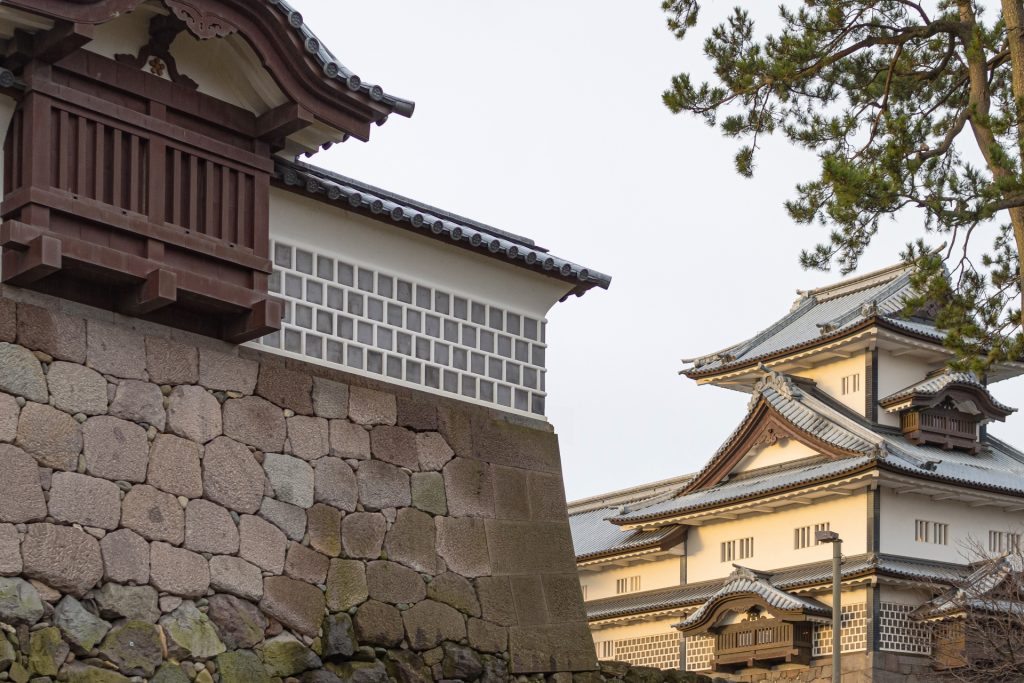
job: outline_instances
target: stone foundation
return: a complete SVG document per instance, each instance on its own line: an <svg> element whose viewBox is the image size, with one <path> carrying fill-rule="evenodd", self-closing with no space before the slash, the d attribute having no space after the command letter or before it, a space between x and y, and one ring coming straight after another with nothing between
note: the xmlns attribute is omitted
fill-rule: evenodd
<svg viewBox="0 0 1024 683"><path fill-rule="evenodd" d="M307 683L459 680L504 681L521 674L562 672L554 680L597 669L592 641L587 629L566 514L557 439L547 424L302 363L9 288L0 288L0 578L0 677L20 683L58 679L78 683L117 683L131 678L166 683L242 683L299 679Z"/></svg>
<svg viewBox="0 0 1024 683"><path fill-rule="evenodd" d="M846 653L842 657L842 683L926 683L952 681L957 679L933 670L931 659L926 656L903 655L894 653L860 653ZM809 666L795 665L782 665L769 670L755 669L740 671L734 674L714 674L710 680L716 682L755 683L781 681L793 681L803 683L823 683L832 681L832 662L830 657L812 659Z"/></svg>

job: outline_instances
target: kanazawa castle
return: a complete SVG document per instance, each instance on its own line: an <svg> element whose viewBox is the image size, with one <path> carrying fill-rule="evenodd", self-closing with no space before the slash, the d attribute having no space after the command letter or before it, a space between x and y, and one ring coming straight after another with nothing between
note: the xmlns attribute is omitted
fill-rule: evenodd
<svg viewBox="0 0 1024 683"><path fill-rule="evenodd" d="M843 668L855 680L936 680L939 650L956 646L956 619L965 612L954 587L970 576L982 554L1003 554L1019 542L1024 513L1024 454L988 434L985 425L1014 413L991 393L989 386L1024 373L1024 364L1000 364L986 378L949 370L943 336L930 319L905 316L904 303L910 287L907 268L899 266L802 294L781 320L744 342L696 360L683 374L696 382L750 393L749 405L734 431L696 474L574 502L570 511L577 561L598 657L660 667L712 672L733 680L828 680L831 651L831 545L815 543L816 530L837 531L843 542L842 586ZM998 576L987 584L998 591Z"/></svg>

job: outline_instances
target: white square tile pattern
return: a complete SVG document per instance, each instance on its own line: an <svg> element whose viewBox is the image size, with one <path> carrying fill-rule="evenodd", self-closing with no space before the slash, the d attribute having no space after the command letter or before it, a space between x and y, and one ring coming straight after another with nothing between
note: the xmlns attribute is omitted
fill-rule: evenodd
<svg viewBox="0 0 1024 683"><path fill-rule="evenodd" d="M331 366L520 413L544 416L546 391L546 321L471 298L459 293L351 262L337 254L314 252L276 239L271 243L274 271L269 284L270 293L285 302L282 330L258 341L264 349L275 350Z"/></svg>

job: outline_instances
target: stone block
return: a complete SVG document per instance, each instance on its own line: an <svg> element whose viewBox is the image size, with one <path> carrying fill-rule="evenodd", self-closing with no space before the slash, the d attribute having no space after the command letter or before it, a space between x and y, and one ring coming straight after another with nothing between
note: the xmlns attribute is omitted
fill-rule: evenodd
<svg viewBox="0 0 1024 683"><path fill-rule="evenodd" d="M57 590L80 598L101 580L103 573L103 565L98 541L80 529L49 524L31 524L22 543L22 552L25 576L35 579Z"/></svg>
<svg viewBox="0 0 1024 683"><path fill-rule="evenodd" d="M283 634L265 641L260 649L267 672L272 677L281 678L296 675L308 670L316 669L322 667L322 661L315 653L289 634Z"/></svg>
<svg viewBox="0 0 1024 683"><path fill-rule="evenodd" d="M438 424L436 402L420 398L404 397L397 397L397 425L419 432L438 430Z"/></svg>
<svg viewBox="0 0 1024 683"><path fill-rule="evenodd" d="M145 482L148 468L149 443L145 429L131 422L108 416L99 416L88 419L82 428L84 454L87 472L98 477L115 481L121 480L136 483Z"/></svg>
<svg viewBox="0 0 1024 683"><path fill-rule="evenodd" d="M282 409L255 395L238 399L232 399L225 402L223 408L224 434L234 439L264 452L283 452L286 433L286 424Z"/></svg>
<svg viewBox="0 0 1024 683"><path fill-rule="evenodd" d="M547 574L543 576L543 582L545 601L549 617L552 622L575 622L587 620L578 576L576 572L564 574Z"/></svg>
<svg viewBox="0 0 1024 683"><path fill-rule="evenodd" d="M341 512L329 506L317 503L307 511L307 527L310 545L318 551L330 557L338 557L341 553Z"/></svg>
<svg viewBox="0 0 1024 683"><path fill-rule="evenodd" d="M409 474L397 467L380 461L373 460L360 463L357 473L357 481L360 501L364 507L370 510L379 510L390 508L408 507L411 503L411 491Z"/></svg>
<svg viewBox="0 0 1024 683"><path fill-rule="evenodd" d="M223 433L223 422L221 406L214 396L200 386L177 386L169 396L166 414L166 429L173 434L200 444L208 443Z"/></svg>
<svg viewBox="0 0 1024 683"><path fill-rule="evenodd" d="M446 642L442 645L444 654L442 665L442 675L447 679L464 681L477 679L483 672L483 664L479 654L470 648L450 642Z"/></svg>
<svg viewBox="0 0 1024 683"><path fill-rule="evenodd" d="M118 527L121 516L120 490L114 482L69 472L58 472L53 475L49 496L49 515L58 521L70 524L78 524L112 531Z"/></svg>
<svg viewBox="0 0 1024 683"><path fill-rule="evenodd" d="M313 406L312 397L313 381L311 376L305 373L281 368L270 367L263 365L260 369L255 393L282 408L289 409L300 415L313 415Z"/></svg>
<svg viewBox="0 0 1024 683"><path fill-rule="evenodd" d="M357 512L346 515L342 522L342 531L341 536L343 549L345 557L364 559L376 559L380 558L387 526L386 520L381 513L365 513Z"/></svg>
<svg viewBox="0 0 1024 683"><path fill-rule="evenodd" d="M275 576L264 579L264 595L259 607L266 613L279 621L284 625L304 635L313 636L317 635L324 616L325 602L324 593L317 587L283 576Z"/></svg>
<svg viewBox="0 0 1024 683"><path fill-rule="evenodd" d="M314 584L324 584L326 579L331 559L299 543L293 542L289 544L284 568L285 574L292 578Z"/></svg>
<svg viewBox="0 0 1024 683"><path fill-rule="evenodd" d="M401 427L384 425L376 427L370 432L371 440L371 451L373 458L412 470L418 469L418 462L416 436L413 432Z"/></svg>
<svg viewBox="0 0 1024 683"><path fill-rule="evenodd" d="M243 650L223 654L217 657L216 661L221 683L270 683L271 679L256 654L252 652Z"/></svg>
<svg viewBox="0 0 1024 683"><path fill-rule="evenodd" d="M553 621L548 615L544 592L542 577L535 575L527 576L509 576L509 582L511 587L517 618L516 623L521 626L542 625Z"/></svg>
<svg viewBox="0 0 1024 683"><path fill-rule="evenodd" d="M403 617L407 639L412 649L421 652L436 647L445 641L458 642L467 637L466 618L452 607L432 600L424 600L404 612Z"/></svg>
<svg viewBox="0 0 1024 683"><path fill-rule="evenodd" d="M428 432L416 434L417 450L417 456L420 469L424 471L441 471L448 462L454 457L455 453L443 436L435 432Z"/></svg>
<svg viewBox="0 0 1024 683"><path fill-rule="evenodd" d="M443 470L449 514L453 517L464 517L487 518L494 516L494 500L493 485L490 466L484 462L467 458L455 458L446 465Z"/></svg>
<svg viewBox="0 0 1024 683"><path fill-rule="evenodd" d="M163 658L162 653L163 648L159 632L156 626L146 622L129 620L115 625L98 648L101 655L115 665L118 671L130 676L152 677Z"/></svg>
<svg viewBox="0 0 1024 683"><path fill-rule="evenodd" d="M259 364L252 360L241 358L234 354L220 352L204 348L199 350L199 383L205 388L219 391L234 392L244 395L251 395L255 390L259 369Z"/></svg>
<svg viewBox="0 0 1024 683"><path fill-rule="evenodd" d="M574 624L561 624L548 626L514 627L509 629L509 646L513 673L522 674L537 672L560 671L572 672L593 670L597 668L593 639L585 621Z"/></svg>
<svg viewBox="0 0 1024 683"><path fill-rule="evenodd" d="M18 306L17 337L19 344L34 351L41 351L56 359L81 364L86 362L86 325L84 319L77 318L36 306L22 304Z"/></svg>
<svg viewBox="0 0 1024 683"><path fill-rule="evenodd" d="M316 502L324 503L347 512L355 510L358 500L358 488L356 476L349 465L340 458L332 457L325 457L315 462L315 481L314 496Z"/></svg>
<svg viewBox="0 0 1024 683"><path fill-rule="evenodd" d="M0 577L16 576L22 572L23 566L20 548L20 537L14 524L0 524Z"/></svg>
<svg viewBox="0 0 1024 683"><path fill-rule="evenodd" d="M201 446L191 441L168 434L158 434L152 444L150 451L147 476L146 480L148 484L168 493L189 498L200 498L203 494L203 486L201 462Z"/></svg>
<svg viewBox="0 0 1024 683"><path fill-rule="evenodd" d="M308 461L319 459L330 453L330 438L329 421L323 418L303 416L299 415L286 419L288 441L290 445L290 452L296 456Z"/></svg>
<svg viewBox="0 0 1024 683"><path fill-rule="evenodd" d="M491 575L492 565L487 545L487 535L484 520L468 518L435 517L437 553L445 562L450 570L469 578Z"/></svg>
<svg viewBox="0 0 1024 683"><path fill-rule="evenodd" d="M475 581L483 619L504 626L512 626L516 624L517 617L509 577L505 576L498 577L480 577Z"/></svg>
<svg viewBox="0 0 1024 683"><path fill-rule="evenodd" d="M24 625L31 626L35 624L43 617L45 608L38 592L29 582L19 578L0 578L0 622L11 625ZM10 660L5 663L10 665Z"/></svg>
<svg viewBox="0 0 1024 683"><path fill-rule="evenodd" d="M498 420L481 421L476 425L473 432L473 454L478 459L490 463L558 474L561 472L561 467L557 435L552 432Z"/></svg>
<svg viewBox="0 0 1024 683"><path fill-rule="evenodd" d="M214 590L247 599L257 601L262 598L263 590L263 578L261 570L256 566L240 558L228 556L215 556L209 561L210 585Z"/></svg>
<svg viewBox="0 0 1024 683"><path fill-rule="evenodd" d="M229 650L251 648L263 641L268 622L257 607L232 595L219 594L210 597L208 615L218 629L222 640Z"/></svg>
<svg viewBox="0 0 1024 683"><path fill-rule="evenodd" d="M435 525L432 516L414 508L404 508L397 511L396 519L387 533L384 547L389 559L409 567L417 571L432 574L438 573L437 552L435 542Z"/></svg>
<svg viewBox="0 0 1024 683"><path fill-rule="evenodd" d="M508 636L507 628L481 619L469 618L468 623L468 639L470 646L479 651L493 653L502 653L507 650Z"/></svg>
<svg viewBox="0 0 1024 683"><path fill-rule="evenodd" d="M328 608L333 612L346 611L366 601L369 595L366 575L365 564L357 560L347 560L335 559L331 561L326 584L326 596Z"/></svg>
<svg viewBox="0 0 1024 683"><path fill-rule="evenodd" d="M442 474L438 472L414 472L411 476L411 494L413 507L433 515L446 515L448 511L444 480Z"/></svg>
<svg viewBox="0 0 1024 683"><path fill-rule="evenodd" d="M87 322L87 365L102 374L127 379L146 379L146 357L144 341L133 332L125 327L92 320Z"/></svg>
<svg viewBox="0 0 1024 683"><path fill-rule="evenodd" d="M160 619L159 623L165 633L169 652L172 657L191 658L199 660L208 659L226 651L226 647L220 638L216 628L207 615L199 610L193 602L185 601L174 611Z"/></svg>
<svg viewBox="0 0 1024 683"><path fill-rule="evenodd" d="M211 579L209 565L203 556L187 550L176 548L161 542L153 542L151 546L151 583L160 591L183 597L197 598L205 595L210 586Z"/></svg>
<svg viewBox="0 0 1024 683"><path fill-rule="evenodd" d="M454 607L465 614L476 617L481 616L481 608L474 587L466 578L452 572L447 572L431 580L427 587L427 597Z"/></svg>
<svg viewBox="0 0 1024 683"><path fill-rule="evenodd" d="M149 623L156 623L161 614L158 604L158 592L150 586L123 586L112 583L107 583L92 593L90 597L94 600L102 618L113 621L123 619L143 621Z"/></svg>
<svg viewBox="0 0 1024 683"><path fill-rule="evenodd" d="M334 419L344 419L348 416L349 389L348 385L314 376L313 381L312 395L314 414L321 418Z"/></svg>
<svg viewBox="0 0 1024 683"><path fill-rule="evenodd" d="M47 383L40 362L32 352L23 347L0 341L0 391L38 403L47 403L48 399Z"/></svg>
<svg viewBox="0 0 1024 683"><path fill-rule="evenodd" d="M130 679L116 672L107 669L84 665L74 662L66 667L64 674L67 676L67 683L130 683Z"/></svg>
<svg viewBox="0 0 1024 683"><path fill-rule="evenodd" d="M13 342L16 340L17 332L17 305L13 300L7 299L0 299L0 341Z"/></svg>
<svg viewBox="0 0 1024 683"><path fill-rule="evenodd" d="M358 645L351 617L345 613L330 615L325 619L323 626L323 657L328 658L349 658L354 654Z"/></svg>
<svg viewBox="0 0 1024 683"><path fill-rule="evenodd" d="M340 458L349 459L365 460L370 458L370 433L363 427L344 420L331 420L329 424L330 454Z"/></svg>
<svg viewBox="0 0 1024 683"><path fill-rule="evenodd" d="M118 583L143 585L148 583L150 575L150 548L146 540L129 529L121 529L105 536L100 541L105 580Z"/></svg>
<svg viewBox="0 0 1024 683"><path fill-rule="evenodd" d="M359 642L380 647L395 647L403 640L404 628L401 613L394 607L374 600L370 600L360 605L353 619L353 623L357 638Z"/></svg>
<svg viewBox="0 0 1024 683"><path fill-rule="evenodd" d="M358 424L370 426L379 425L395 425L397 421L397 404L396 397L391 394L360 387L350 387L349 398L349 419Z"/></svg>
<svg viewBox="0 0 1024 683"><path fill-rule="evenodd" d="M530 499L533 519L540 521L547 521L560 522L567 520L567 506L562 475L539 472L531 472L529 476Z"/></svg>
<svg viewBox="0 0 1024 683"><path fill-rule="evenodd" d="M392 650L388 652L387 668L392 678L399 683L430 683L434 680L433 675L421 656L407 650ZM505 678L492 681L482 681L482 683L507 683Z"/></svg>
<svg viewBox="0 0 1024 683"><path fill-rule="evenodd" d="M264 498L258 512L259 516L281 529L290 540L301 541L305 535L307 515L306 510L271 498Z"/></svg>
<svg viewBox="0 0 1024 683"><path fill-rule="evenodd" d="M240 520L239 527L240 541L239 556L264 570L276 574L283 573L287 544L287 540L283 532L262 518L250 515L243 515Z"/></svg>
<svg viewBox="0 0 1024 683"><path fill-rule="evenodd" d="M55 608L53 623L59 628L65 639L74 645L81 652L88 653L104 638L111 628L110 624L91 613L77 600L71 596L65 596Z"/></svg>
<svg viewBox="0 0 1024 683"><path fill-rule="evenodd" d="M468 412L464 409L450 405L438 405L438 431L458 456L463 457L473 457L473 438L474 430Z"/></svg>
<svg viewBox="0 0 1024 683"><path fill-rule="evenodd" d="M35 460L18 447L7 445L0 445L0 470L4 476L3 493L0 497L0 521L17 524L43 519L47 516L46 503L40 483L39 472Z"/></svg>
<svg viewBox="0 0 1024 683"><path fill-rule="evenodd" d="M314 503L314 472L311 466L301 459L281 454L268 453L264 455L263 466L265 472L277 499L304 509L310 508Z"/></svg>
<svg viewBox="0 0 1024 683"><path fill-rule="evenodd" d="M518 468L493 465L491 469L494 489L495 517L500 519L523 520L531 520L531 499L529 487L529 472ZM562 514L565 515L565 507Z"/></svg>
<svg viewBox="0 0 1024 683"><path fill-rule="evenodd" d="M426 587L422 577L414 571L394 562L377 560L368 563L366 569L366 576L370 599L393 604L412 604L423 600L426 596Z"/></svg>
<svg viewBox="0 0 1024 683"><path fill-rule="evenodd" d="M568 522L519 522L503 520L485 520L488 550L493 566L502 568L503 573L516 574L569 573L575 571L575 557Z"/></svg>
<svg viewBox="0 0 1024 683"><path fill-rule="evenodd" d="M83 448L83 439L81 425L72 417L47 405L28 402L21 411L15 443L33 456L41 466L56 470L75 471Z"/></svg>
<svg viewBox="0 0 1024 683"><path fill-rule="evenodd" d="M152 337L147 337L145 341L147 369L150 381L160 385L185 385L198 383L198 352L195 347L162 338Z"/></svg>
<svg viewBox="0 0 1024 683"><path fill-rule="evenodd" d="M109 413L116 417L153 426L162 432L166 425L166 413L163 403L164 398L158 385L134 380L123 380L118 385L113 402L111 403Z"/></svg>
<svg viewBox="0 0 1024 683"><path fill-rule="evenodd" d="M50 367L47 377L47 381L54 407L69 414L104 415L107 411L107 382L99 373L81 365L56 360Z"/></svg>
<svg viewBox="0 0 1024 683"><path fill-rule="evenodd" d="M207 445L202 463L204 496L208 499L237 512L247 514L254 513L260 509L266 487L264 470L245 446L226 437L219 437Z"/></svg>
<svg viewBox="0 0 1024 683"><path fill-rule="evenodd" d="M185 526L184 547L195 552L223 555L230 555L239 552L239 531L227 509L205 500L190 500L185 511Z"/></svg>
<svg viewBox="0 0 1024 683"><path fill-rule="evenodd" d="M121 525L138 533L149 541L162 541L179 546L185 538L185 515L175 496L160 491L148 485L140 485L132 488L127 494L122 502L122 512Z"/></svg>
<svg viewBox="0 0 1024 683"><path fill-rule="evenodd" d="M13 443L17 437L17 431L20 412L21 410L16 399L12 396L5 394L0 394L0 443Z"/></svg>

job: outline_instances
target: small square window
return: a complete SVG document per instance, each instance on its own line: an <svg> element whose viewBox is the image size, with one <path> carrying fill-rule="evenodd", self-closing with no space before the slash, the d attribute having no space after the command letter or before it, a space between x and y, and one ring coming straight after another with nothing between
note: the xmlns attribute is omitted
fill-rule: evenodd
<svg viewBox="0 0 1024 683"><path fill-rule="evenodd" d="M538 337L538 321L527 316L523 321L523 335L532 340L536 341Z"/></svg>
<svg viewBox="0 0 1024 683"><path fill-rule="evenodd" d="M503 379L503 363L500 359L494 358L488 358L488 375L490 378L499 380Z"/></svg>
<svg viewBox="0 0 1024 683"><path fill-rule="evenodd" d="M313 329L313 310L311 307L303 305L297 305L295 312L295 324L306 329Z"/></svg>
<svg viewBox="0 0 1024 683"><path fill-rule="evenodd" d="M406 377L407 381L418 384L422 382L422 367L420 363L413 361L407 361L406 366Z"/></svg>
<svg viewBox="0 0 1024 683"><path fill-rule="evenodd" d="M480 342L479 346L482 351L490 353L494 353L494 333L486 330L480 330L479 334Z"/></svg>
<svg viewBox="0 0 1024 683"><path fill-rule="evenodd" d="M504 311L493 307L490 309L489 322L489 327L499 331L504 329Z"/></svg>
<svg viewBox="0 0 1024 683"><path fill-rule="evenodd" d="M474 374L483 375L486 373L486 366L487 358L483 354L477 353L471 353L471 370Z"/></svg>
<svg viewBox="0 0 1024 683"><path fill-rule="evenodd" d="M384 318L384 302L378 298L372 297L367 297L367 317L378 322L383 322Z"/></svg>
<svg viewBox="0 0 1024 683"><path fill-rule="evenodd" d="M327 305L332 308L339 311L344 310L344 290L332 286L328 288L328 300Z"/></svg>
<svg viewBox="0 0 1024 683"><path fill-rule="evenodd" d="M451 320L444 320L444 337L446 341L454 343L459 343L459 323Z"/></svg>
<svg viewBox="0 0 1024 683"><path fill-rule="evenodd" d="M464 320L468 320L468 311L469 307L468 302L466 299L459 297L454 297L453 312L455 317Z"/></svg>
<svg viewBox="0 0 1024 683"><path fill-rule="evenodd" d="M410 304L413 302L413 285L409 282L400 279L397 284L397 297L399 301Z"/></svg>
<svg viewBox="0 0 1024 683"><path fill-rule="evenodd" d="M416 357L422 360L430 361L431 357L431 343L429 339L421 337L417 337L416 340Z"/></svg>
<svg viewBox="0 0 1024 683"><path fill-rule="evenodd" d="M274 262L277 266L288 269L292 269L292 249L290 246L282 244L275 244L274 255Z"/></svg>
<svg viewBox="0 0 1024 683"><path fill-rule="evenodd" d="M389 351L393 349L393 333L391 329L380 325L377 329L377 347Z"/></svg>
<svg viewBox="0 0 1024 683"><path fill-rule="evenodd" d="M426 386L436 389L440 389L440 369L435 366L427 365L425 368L424 378L425 377L424 382Z"/></svg>
<svg viewBox="0 0 1024 683"><path fill-rule="evenodd" d="M486 307L482 304L474 302L471 305L471 318L473 323L480 325L485 325L487 321L486 314Z"/></svg>
<svg viewBox="0 0 1024 683"><path fill-rule="evenodd" d="M428 288L417 284L416 289L416 305L422 309L431 310L431 290Z"/></svg>
<svg viewBox="0 0 1024 683"><path fill-rule="evenodd" d="M282 280L283 276L281 270L274 270L268 281L268 291L272 293L281 293Z"/></svg>
<svg viewBox="0 0 1024 683"><path fill-rule="evenodd" d="M347 365L353 368L359 369L363 369L364 362L363 355L363 349L351 345L347 347Z"/></svg>
<svg viewBox="0 0 1024 683"><path fill-rule="evenodd" d="M350 340L354 339L354 320L346 316L339 315L337 329L339 337Z"/></svg>
<svg viewBox="0 0 1024 683"><path fill-rule="evenodd" d="M400 305L392 303L387 303L387 318L388 324L397 327L403 327L403 310Z"/></svg>
<svg viewBox="0 0 1024 683"><path fill-rule="evenodd" d="M311 280L307 280L306 287L306 300L311 303L319 305L323 303L323 284Z"/></svg>
<svg viewBox="0 0 1024 683"><path fill-rule="evenodd" d="M305 274L312 275L313 273L313 255L309 252L302 250L296 250L296 270Z"/></svg>
<svg viewBox="0 0 1024 683"><path fill-rule="evenodd" d="M512 358L512 339L505 335L498 335L498 354L506 358Z"/></svg>
<svg viewBox="0 0 1024 683"><path fill-rule="evenodd" d="M298 354L302 352L302 333L296 330L289 329L285 331L285 350L289 352Z"/></svg>
<svg viewBox="0 0 1024 683"><path fill-rule="evenodd" d="M435 293L435 301L434 310L441 314L447 315L449 311L450 298L448 294L439 291Z"/></svg>
<svg viewBox="0 0 1024 683"><path fill-rule="evenodd" d="M444 382L444 390L451 393L458 393L459 389L459 377L457 373L446 369L443 374Z"/></svg>
<svg viewBox="0 0 1024 683"><path fill-rule="evenodd" d="M306 355L314 358L321 359L323 352L323 338L317 335L307 334L305 340L306 349L305 350Z"/></svg>
<svg viewBox="0 0 1024 683"><path fill-rule="evenodd" d="M511 407L512 403L512 392L511 387L501 384L497 385L497 403L502 406Z"/></svg>
<svg viewBox="0 0 1024 683"><path fill-rule="evenodd" d="M400 357L388 355L387 360L387 375L392 378L397 379L403 379L403 362Z"/></svg>
<svg viewBox="0 0 1024 683"><path fill-rule="evenodd" d="M326 360L332 363L343 364L344 360L343 351L343 345L339 342L329 339L328 338L326 346Z"/></svg>
<svg viewBox="0 0 1024 683"><path fill-rule="evenodd" d="M385 298L389 298L393 297L394 283L394 279L390 276L382 275L378 275L378 288L377 293Z"/></svg>
<svg viewBox="0 0 1024 683"><path fill-rule="evenodd" d="M406 312L406 328L414 332L421 332L421 314L419 310L409 309Z"/></svg>
<svg viewBox="0 0 1024 683"><path fill-rule="evenodd" d="M452 365L457 369L464 371L468 369L468 354L466 350L455 346L452 350Z"/></svg>
<svg viewBox="0 0 1024 683"><path fill-rule="evenodd" d="M333 259L323 256L317 256L317 276L322 279L330 281L334 281L334 263Z"/></svg>
<svg viewBox="0 0 1024 683"><path fill-rule="evenodd" d="M343 285L350 286L354 286L354 270L353 266L339 261L337 265L337 282Z"/></svg>
<svg viewBox="0 0 1024 683"><path fill-rule="evenodd" d="M435 343L434 348L434 354L433 361L445 366L449 365L449 346L441 343Z"/></svg>
<svg viewBox="0 0 1024 683"><path fill-rule="evenodd" d="M428 335L439 339L441 335L441 320L436 316L427 314L425 317L425 331Z"/></svg>
<svg viewBox="0 0 1024 683"><path fill-rule="evenodd" d="M367 351L366 357L367 365L366 369L370 372L377 374L383 374L383 356L379 351Z"/></svg>
<svg viewBox="0 0 1024 683"><path fill-rule="evenodd" d="M396 349L399 353L407 356L412 355L413 343L411 335L403 332L398 332L396 335Z"/></svg>
<svg viewBox="0 0 1024 683"><path fill-rule="evenodd" d="M295 299L303 299L303 280L301 277L291 274L286 274L285 279L285 295Z"/></svg>
<svg viewBox="0 0 1024 683"><path fill-rule="evenodd" d="M506 331L513 335L519 335L521 327L521 316L508 312L506 320Z"/></svg>
<svg viewBox="0 0 1024 683"><path fill-rule="evenodd" d="M462 327L462 345L473 348L477 348L477 328L464 324Z"/></svg>
<svg viewBox="0 0 1024 683"><path fill-rule="evenodd" d="M367 345L371 345L374 343L373 338L374 336L373 331L374 327L371 323L359 321L357 325L357 342Z"/></svg>
<svg viewBox="0 0 1024 683"><path fill-rule="evenodd" d="M357 316L362 316L364 313L364 296L351 291L348 294L347 301L348 305L346 310L351 314Z"/></svg>
<svg viewBox="0 0 1024 683"><path fill-rule="evenodd" d="M481 379L479 382L479 398L492 403L494 399L494 384L490 381Z"/></svg>
<svg viewBox="0 0 1024 683"><path fill-rule="evenodd" d="M322 310L318 310L316 314L316 328L318 332L325 334L333 334L334 330L334 320L333 316L330 312Z"/></svg>
<svg viewBox="0 0 1024 683"><path fill-rule="evenodd" d="M374 282L375 274L373 271L362 268L358 268L358 289L368 292L374 292Z"/></svg>
<svg viewBox="0 0 1024 683"><path fill-rule="evenodd" d="M469 375L463 375L461 379L462 383L462 395L471 398L476 398L477 393L476 378Z"/></svg>

